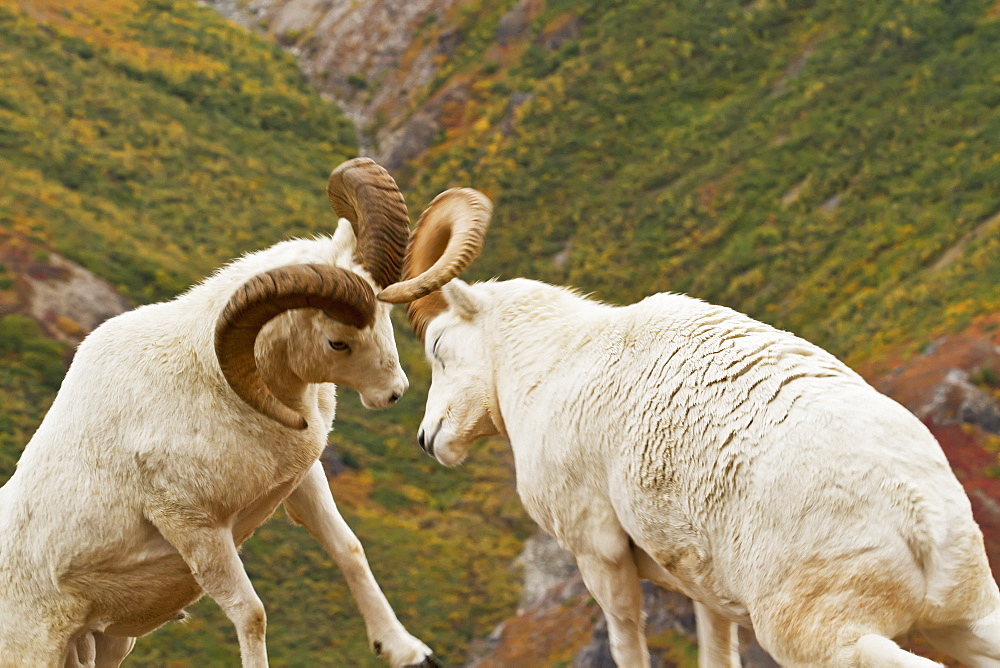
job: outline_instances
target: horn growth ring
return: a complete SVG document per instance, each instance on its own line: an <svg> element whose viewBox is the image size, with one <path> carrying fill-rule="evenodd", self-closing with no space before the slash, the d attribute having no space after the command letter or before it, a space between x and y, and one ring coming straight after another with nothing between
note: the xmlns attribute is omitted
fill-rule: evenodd
<svg viewBox="0 0 1000 668"><path fill-rule="evenodd" d="M409 235L409 215L402 195L395 181L387 171L369 158L360 157L344 162L332 171L328 181L327 192L331 205L338 216L349 220L354 225L357 243L354 259L366 269L380 288L396 283L400 278L404 255Z"/></svg>

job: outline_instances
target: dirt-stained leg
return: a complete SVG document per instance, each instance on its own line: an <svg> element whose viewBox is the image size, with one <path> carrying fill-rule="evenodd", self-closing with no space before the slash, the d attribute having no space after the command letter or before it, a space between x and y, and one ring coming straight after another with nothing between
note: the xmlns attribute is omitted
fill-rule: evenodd
<svg viewBox="0 0 1000 668"><path fill-rule="evenodd" d="M577 563L586 585L604 612L607 622L612 656L619 667L649 668L650 658L644 635L641 586L627 536L622 534L620 549L607 551L607 544L599 555L576 554Z"/></svg>

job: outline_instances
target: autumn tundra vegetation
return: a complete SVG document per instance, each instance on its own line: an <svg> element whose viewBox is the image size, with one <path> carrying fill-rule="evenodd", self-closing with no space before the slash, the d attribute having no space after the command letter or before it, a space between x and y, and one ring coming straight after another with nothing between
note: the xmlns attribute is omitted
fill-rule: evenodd
<svg viewBox="0 0 1000 668"><path fill-rule="evenodd" d="M972 667L1000 666L1000 596L968 498L935 438L917 418L820 347L733 310L679 294L661 293L627 306L606 305L564 288L526 279L467 284L456 277L436 293L410 303L407 312L433 370L418 442L425 452L450 468L462 463L475 439L499 434L509 441L514 457L518 493L529 515L574 555L584 581L606 615L612 656L621 667L650 666L641 607L640 577L684 593L695 601L700 667L740 666L736 625L752 627L761 645L783 666L929 667L941 664L905 651L892 640L918 628L934 646ZM403 275L423 273L441 251L443 217L418 223Z"/></svg>
<svg viewBox="0 0 1000 668"><path fill-rule="evenodd" d="M400 270L409 235L409 221L402 195L387 172L367 158L344 162L329 175L328 196L341 219L334 235L283 242L235 261L173 300L144 306L108 320L83 341L50 410L20 458L16 472L0 490L0 660L5 665L115 666L131 651L136 638L184 615L184 608L208 593L235 625L244 666L267 666L264 607L240 561L238 547L281 505L318 540L341 569L364 620L371 649L394 666L437 665L430 649L403 628L373 577L360 543L338 512L319 460L334 418L336 383L356 388L365 407L384 408L395 403L409 386L397 354L388 305L377 297L386 288L398 303L429 292L459 272L473 251L448 254L427 273L400 285ZM450 191L437 199L439 213L464 196Z"/></svg>
<svg viewBox="0 0 1000 668"><path fill-rule="evenodd" d="M661 3L657 0L514 0L405 3L417 27L391 26L398 59L383 70L386 41L361 38L351 50L320 31L342 7L386 9L396 2L259 1L272 10L253 19L275 42L226 22L205 2L186 0L35 0L0 3L0 363L0 482L5 482L55 396L75 350L51 334L74 325L57 312L22 309L29 275L59 254L103 278L132 306L172 298L233 257L289 237L327 233L328 204L319 187L332 166L362 150L385 150L389 133L424 140L422 155L391 170L410 201L424 203L449 185L473 185L497 203L491 243L466 278L529 276L625 305L665 290L692 294L800 335L835 354L875 384L918 359L943 335L967 333L1000 344L1000 199L1000 86L1000 7L996 0L937 2L766 0ZM486 639L518 610L524 574L513 562L535 528L515 495L509 446L488 438L458 470L439 467L413 444L430 375L422 350L394 311L398 353L412 385L391 413L363 411L355 393L342 391L324 462L339 509L357 535L402 623L452 664L475 660ZM242 545L241 560L268 612L268 655L275 664L378 666L347 585L322 547L281 510ZM139 665L236 664L239 652L232 624L208 596L185 619L138 640L128 660ZM925 416L970 496L995 565L1000 551L998 435ZM530 665L568 665L605 638L591 597L580 595L571 624L558 622L562 643L533 644L523 624L505 623L502 646L520 645ZM670 619L663 631L647 626L653 659L691 668L696 636ZM371 102L370 123L357 127L313 87L353 76L353 102ZM349 53L359 68L332 69L318 54ZM308 17L309 24L293 34L278 9ZM971 376L978 389L997 399L996 376ZM413 81L413 64L427 69L426 84Z"/></svg>

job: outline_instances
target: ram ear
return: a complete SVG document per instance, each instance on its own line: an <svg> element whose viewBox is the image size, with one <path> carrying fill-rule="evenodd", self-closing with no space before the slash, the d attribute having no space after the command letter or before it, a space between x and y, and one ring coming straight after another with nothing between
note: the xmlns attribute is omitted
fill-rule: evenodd
<svg viewBox="0 0 1000 668"><path fill-rule="evenodd" d="M460 279L456 278L443 285L442 292L450 309L457 315L465 320L472 320L481 309L479 297L469 285Z"/></svg>

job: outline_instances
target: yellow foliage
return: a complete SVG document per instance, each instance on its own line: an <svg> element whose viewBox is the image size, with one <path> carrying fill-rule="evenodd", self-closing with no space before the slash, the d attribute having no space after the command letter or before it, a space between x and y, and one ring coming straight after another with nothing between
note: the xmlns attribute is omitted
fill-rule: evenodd
<svg viewBox="0 0 1000 668"><path fill-rule="evenodd" d="M331 490L339 505L350 507L363 507L369 504L371 494L374 484L372 474L368 469L359 471L348 470L338 475L331 480Z"/></svg>
<svg viewBox="0 0 1000 668"><path fill-rule="evenodd" d="M136 30L128 25L140 12L141 4L136 0L102 0L98 3L91 0L32 0L30 16L60 34L78 38L91 45L106 48L116 53L126 61L143 70L159 70L174 80L181 80L193 72L220 72L224 70L220 62L208 56L189 52L182 56L177 51L153 46L141 42Z"/></svg>
<svg viewBox="0 0 1000 668"><path fill-rule="evenodd" d="M58 330L71 337L80 337L85 333L81 325L73 319L63 315L57 315L54 325Z"/></svg>

